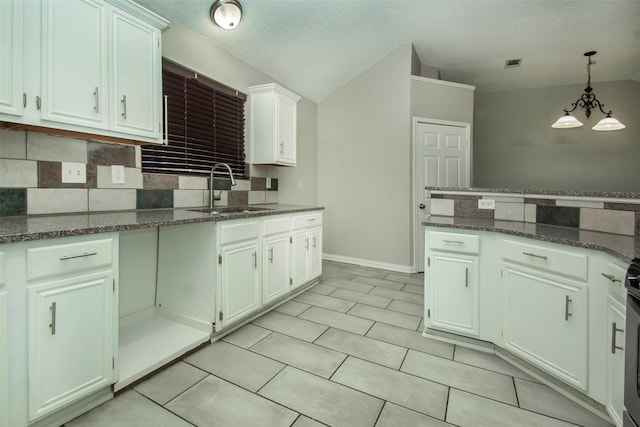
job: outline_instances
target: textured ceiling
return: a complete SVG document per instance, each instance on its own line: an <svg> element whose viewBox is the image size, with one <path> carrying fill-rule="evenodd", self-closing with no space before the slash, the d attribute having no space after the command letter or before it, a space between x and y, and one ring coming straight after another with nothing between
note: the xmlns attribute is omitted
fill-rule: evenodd
<svg viewBox="0 0 640 427"><path fill-rule="evenodd" d="M582 83L586 82L584 51L598 50L592 69L592 82L632 79L640 81L640 0L384 0L242 0L243 18L236 30L226 31L214 25L207 17L213 0L135 0L173 22L177 22L209 38L213 43L307 98L318 102L371 66L401 44L413 44L422 64L438 68L444 80L474 85L479 93L514 89ZM522 58L521 68L504 69L505 59Z"/></svg>

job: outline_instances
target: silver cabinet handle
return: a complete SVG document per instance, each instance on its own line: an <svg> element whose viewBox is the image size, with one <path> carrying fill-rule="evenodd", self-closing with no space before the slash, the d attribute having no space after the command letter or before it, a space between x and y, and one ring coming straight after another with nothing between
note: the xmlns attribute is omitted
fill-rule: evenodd
<svg viewBox="0 0 640 427"><path fill-rule="evenodd" d="M99 113L99 88L97 87L95 87L95 91L93 93L95 100L94 111L97 113Z"/></svg>
<svg viewBox="0 0 640 427"><path fill-rule="evenodd" d="M273 248L270 248L269 251L269 260L273 265Z"/></svg>
<svg viewBox="0 0 640 427"><path fill-rule="evenodd" d="M98 254L97 252L85 252L85 253L78 255L68 255L62 256L61 255L60 260L66 260L84 257L94 256Z"/></svg>
<svg viewBox="0 0 640 427"><path fill-rule="evenodd" d="M312 239L312 247L315 249L317 247L316 242L316 238L315 235Z"/></svg>
<svg viewBox="0 0 640 427"><path fill-rule="evenodd" d="M468 278L469 268L465 268L465 287L468 287Z"/></svg>
<svg viewBox="0 0 640 427"><path fill-rule="evenodd" d="M164 145L168 145L168 95L163 95L164 101L164 125L165 137L163 143Z"/></svg>
<svg viewBox="0 0 640 427"><path fill-rule="evenodd" d="M121 102L123 105L123 111L121 114L122 116L126 121L127 117L127 108L126 99L126 95L123 95Z"/></svg>
<svg viewBox="0 0 640 427"><path fill-rule="evenodd" d="M27 94L25 93L23 93L23 108L26 108L27 102Z"/></svg>
<svg viewBox="0 0 640 427"><path fill-rule="evenodd" d="M51 312L51 322L49 326L51 329L51 335L55 335L56 331L56 302L53 302L50 308Z"/></svg>
<svg viewBox="0 0 640 427"><path fill-rule="evenodd" d="M257 252L254 252L253 255L253 265L256 270L257 268Z"/></svg>
<svg viewBox="0 0 640 427"><path fill-rule="evenodd" d="M617 324L616 322L612 322L611 335L611 353L614 354L616 353L616 349L623 350L624 350L624 348L616 345L616 333L619 332L624 332L624 330L622 329L617 328Z"/></svg>
<svg viewBox="0 0 640 427"><path fill-rule="evenodd" d="M284 152L284 141L281 141L280 144L280 154L283 154Z"/></svg>
<svg viewBox="0 0 640 427"><path fill-rule="evenodd" d="M567 295L565 299L565 321L568 321L570 316L573 314L569 313L569 306L572 301L568 295Z"/></svg>
<svg viewBox="0 0 640 427"><path fill-rule="evenodd" d="M615 277L615 276L609 274L601 273L601 275L609 280L614 283L619 282L621 283L621 280L616 278Z"/></svg>
<svg viewBox="0 0 640 427"><path fill-rule="evenodd" d="M40 96L36 96L36 109L39 110L41 109L41 98Z"/></svg>
<svg viewBox="0 0 640 427"><path fill-rule="evenodd" d="M316 218L312 218L310 219L306 220L309 222L317 221L316 220Z"/></svg>
<svg viewBox="0 0 640 427"><path fill-rule="evenodd" d="M548 258L547 256L535 254L535 253L526 252L522 252L523 255L525 255L541 259L547 260Z"/></svg>
<svg viewBox="0 0 640 427"><path fill-rule="evenodd" d="M447 240L443 240L444 243L457 244L463 244L466 242L462 241Z"/></svg>

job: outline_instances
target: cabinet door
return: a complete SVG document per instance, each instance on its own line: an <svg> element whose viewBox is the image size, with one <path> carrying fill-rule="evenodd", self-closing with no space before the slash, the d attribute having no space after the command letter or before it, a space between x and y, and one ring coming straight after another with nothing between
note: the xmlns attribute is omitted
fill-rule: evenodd
<svg viewBox="0 0 640 427"><path fill-rule="evenodd" d="M108 271L35 286L28 287L28 318L29 420L33 421L112 383L114 368L114 306L113 279L112 272Z"/></svg>
<svg viewBox="0 0 640 427"><path fill-rule="evenodd" d="M608 319L607 378L607 400L606 404L607 410L612 419L618 427L622 427L622 416L624 405L624 359L625 327L625 306L614 298L609 295L607 315Z"/></svg>
<svg viewBox="0 0 640 427"><path fill-rule="evenodd" d="M160 133L159 72L161 68L159 52L159 31L138 19L115 9L112 14L111 28L112 32L111 43L113 47L112 58L112 66L113 86L111 90L112 118L112 129L121 132L159 138Z"/></svg>
<svg viewBox="0 0 640 427"><path fill-rule="evenodd" d="M21 116L23 112L23 35L23 0L2 0L0 4L0 46L0 89L0 113Z"/></svg>
<svg viewBox="0 0 640 427"><path fill-rule="evenodd" d="M322 272L322 228L319 228L311 230L310 235L311 242L310 253L310 267L308 278L311 279L320 276Z"/></svg>
<svg viewBox="0 0 640 427"><path fill-rule="evenodd" d="M586 287L571 283L554 276L542 276L531 270L522 269L507 265L503 272L504 281L505 315L503 325L504 346L518 355L567 382L583 390L587 389L587 327L588 291Z"/></svg>
<svg viewBox="0 0 640 427"><path fill-rule="evenodd" d="M9 390L8 383L8 344L7 335L8 331L7 322L7 296L6 292L0 292L0 426L9 426L8 415L9 410L8 401L8 394ZM3 267L0 264L0 269Z"/></svg>
<svg viewBox="0 0 640 427"><path fill-rule="evenodd" d="M283 96L278 94L276 100L277 139L277 155L276 157L279 162L294 164L296 163L296 102Z"/></svg>
<svg viewBox="0 0 640 427"><path fill-rule="evenodd" d="M293 232L292 257L292 271L293 287L294 289L303 284L307 281L309 268L309 261L310 239L308 230L303 230Z"/></svg>
<svg viewBox="0 0 640 427"><path fill-rule="evenodd" d="M42 119L97 128L107 128L108 108L107 78L106 5L100 0L73 0L69 1L42 1L42 72L41 76L42 100Z"/></svg>
<svg viewBox="0 0 640 427"><path fill-rule="evenodd" d="M273 237L264 240L263 267L264 280L263 289L263 302L266 304L286 294L290 288L291 273L290 262L290 249L289 234Z"/></svg>
<svg viewBox="0 0 640 427"><path fill-rule="evenodd" d="M259 290L260 286L258 270L258 249L256 241L229 246L221 248L222 262L221 269L222 305L221 303L222 312L219 317L222 327L226 326L246 314L256 309L260 306Z"/></svg>
<svg viewBox="0 0 640 427"><path fill-rule="evenodd" d="M432 327L458 333L477 336L479 332L478 275L478 258L469 256L443 254L432 251L430 266L430 278L429 289L430 301L428 305L430 312L428 323Z"/></svg>

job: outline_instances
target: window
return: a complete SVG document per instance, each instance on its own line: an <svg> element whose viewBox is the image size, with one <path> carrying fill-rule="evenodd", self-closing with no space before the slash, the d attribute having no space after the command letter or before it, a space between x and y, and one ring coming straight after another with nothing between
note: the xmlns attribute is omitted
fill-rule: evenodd
<svg viewBox="0 0 640 427"><path fill-rule="evenodd" d="M142 172L185 174L208 174L215 163L222 162L229 164L235 177L243 177L245 169L244 134L244 106L246 95L197 74L167 60L163 60L163 93L167 99L168 145L147 145L142 147Z"/></svg>

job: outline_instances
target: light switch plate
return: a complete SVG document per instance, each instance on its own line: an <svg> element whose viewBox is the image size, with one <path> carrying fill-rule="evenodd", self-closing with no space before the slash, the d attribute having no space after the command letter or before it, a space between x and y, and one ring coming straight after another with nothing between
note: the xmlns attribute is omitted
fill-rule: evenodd
<svg viewBox="0 0 640 427"><path fill-rule="evenodd" d="M125 175L124 166L122 165L112 165L111 168L112 180L112 184L125 184Z"/></svg>
<svg viewBox="0 0 640 427"><path fill-rule="evenodd" d="M482 209L495 210L495 200L491 199L479 199L478 202L478 209Z"/></svg>
<svg viewBox="0 0 640 427"><path fill-rule="evenodd" d="M86 163L62 162L62 183L86 183Z"/></svg>

